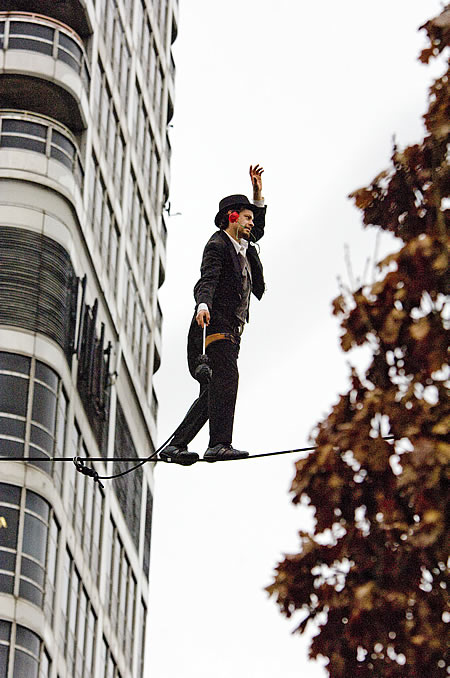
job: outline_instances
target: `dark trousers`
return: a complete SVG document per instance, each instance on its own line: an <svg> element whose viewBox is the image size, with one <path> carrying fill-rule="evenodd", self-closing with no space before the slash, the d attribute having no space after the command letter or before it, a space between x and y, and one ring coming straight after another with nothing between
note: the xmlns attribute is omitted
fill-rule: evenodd
<svg viewBox="0 0 450 678"><path fill-rule="evenodd" d="M212 372L211 380L209 384L201 386L199 396L192 405L174 435L171 444L180 447L187 446L196 436L209 418L210 433L209 446L212 447L220 443L231 445L239 375L237 365L240 338L238 333L233 331L236 343L229 340L223 339L212 342L206 350ZM191 374L195 372L196 360L201 351L201 329L191 324L188 343L188 361ZM216 324L211 323L208 329L208 335L219 331L229 331L235 328L225 327L219 330ZM200 336L200 345L198 341Z"/></svg>

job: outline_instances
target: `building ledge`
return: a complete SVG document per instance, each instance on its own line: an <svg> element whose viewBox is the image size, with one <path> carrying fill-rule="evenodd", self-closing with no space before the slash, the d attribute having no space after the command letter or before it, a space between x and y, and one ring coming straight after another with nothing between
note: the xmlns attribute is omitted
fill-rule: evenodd
<svg viewBox="0 0 450 678"><path fill-rule="evenodd" d="M90 73L87 58L81 38L69 28L44 16L27 13L0 13L0 43L3 48L0 54L0 96L3 106L13 108L25 108L44 115L49 115L66 125L74 132L79 132L87 127L89 104Z"/></svg>
<svg viewBox="0 0 450 678"><path fill-rule="evenodd" d="M84 178L84 170L76 139L68 129L48 117L30 114L26 112L0 109L0 177L20 178L33 181L33 174L39 183L46 183L60 191L77 207L82 205L82 194ZM42 182L43 177L47 180Z"/></svg>
<svg viewBox="0 0 450 678"><path fill-rule="evenodd" d="M33 12L43 14L69 26L83 38L87 38L93 32L85 1L81 0L0 0L0 12Z"/></svg>

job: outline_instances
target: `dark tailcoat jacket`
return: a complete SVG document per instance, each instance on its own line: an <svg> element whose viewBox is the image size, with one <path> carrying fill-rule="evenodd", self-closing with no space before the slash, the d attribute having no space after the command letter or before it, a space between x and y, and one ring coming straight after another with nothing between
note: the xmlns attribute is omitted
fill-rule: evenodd
<svg viewBox="0 0 450 678"><path fill-rule="evenodd" d="M229 237L223 230L219 230L211 236L204 249L201 267L201 276L194 288L194 294L196 306L189 332L188 343L188 358L189 368L192 375L196 365L196 361L202 350L202 331L196 321L197 306L201 303L206 303L210 312L211 320L207 330L207 334L218 332L233 332L240 323L235 312L241 300L243 289L241 268L238 255ZM264 234L266 207L255 210L254 224L247 253L247 257L251 270L252 292L260 300L265 290L263 268L256 248L253 243L259 240Z"/></svg>

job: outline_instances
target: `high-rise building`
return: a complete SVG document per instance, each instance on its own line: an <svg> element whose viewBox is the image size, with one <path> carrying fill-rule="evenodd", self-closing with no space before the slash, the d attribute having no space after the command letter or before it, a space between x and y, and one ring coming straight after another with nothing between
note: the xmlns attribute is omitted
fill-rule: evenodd
<svg viewBox="0 0 450 678"><path fill-rule="evenodd" d="M178 0L0 0L0 458L0 678L141 678L147 613L153 477L151 464L103 484L79 472L74 463L51 458L99 458L84 464L102 476L114 475L130 467L129 462L104 459L145 457L155 449L158 401L151 380L160 363L162 314L156 294L165 277L166 216L170 163L170 144L167 132L174 103L174 64L170 48L177 34Z"/></svg>

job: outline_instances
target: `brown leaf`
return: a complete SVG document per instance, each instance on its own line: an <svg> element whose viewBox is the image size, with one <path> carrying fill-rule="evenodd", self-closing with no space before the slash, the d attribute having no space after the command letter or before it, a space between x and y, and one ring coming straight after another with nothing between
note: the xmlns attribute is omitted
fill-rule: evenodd
<svg viewBox="0 0 450 678"><path fill-rule="evenodd" d="M332 303L333 310L333 314L336 315L342 314L346 312L346 308L345 299L343 295L340 295L334 299Z"/></svg>
<svg viewBox="0 0 450 678"><path fill-rule="evenodd" d="M404 311L394 308L389 313L386 318L383 326L380 332L380 336L386 344L390 344L395 343L398 337L402 323L407 314Z"/></svg>
<svg viewBox="0 0 450 678"><path fill-rule="evenodd" d="M371 610L373 607L373 596L375 588L375 581L370 581L363 585L357 587L354 592L355 596L355 600L359 609Z"/></svg>
<svg viewBox="0 0 450 678"><path fill-rule="evenodd" d="M442 442L438 442L436 448L436 455L437 459L441 464L446 465L450 463L450 444Z"/></svg>
<svg viewBox="0 0 450 678"><path fill-rule="evenodd" d="M412 338L418 341L422 341L428 334L430 330L430 324L426 318L422 318L409 327L409 331Z"/></svg>
<svg viewBox="0 0 450 678"><path fill-rule="evenodd" d="M429 524L434 524L438 522L442 522L443 516L441 512L435 509L431 509L423 513L423 519L424 523Z"/></svg>
<svg viewBox="0 0 450 678"><path fill-rule="evenodd" d="M450 414L446 414L443 418L438 421L431 429L432 433L438 435L448 435L450 431ZM449 446L448 445L450 451L450 444ZM441 444L444 445L444 443Z"/></svg>

